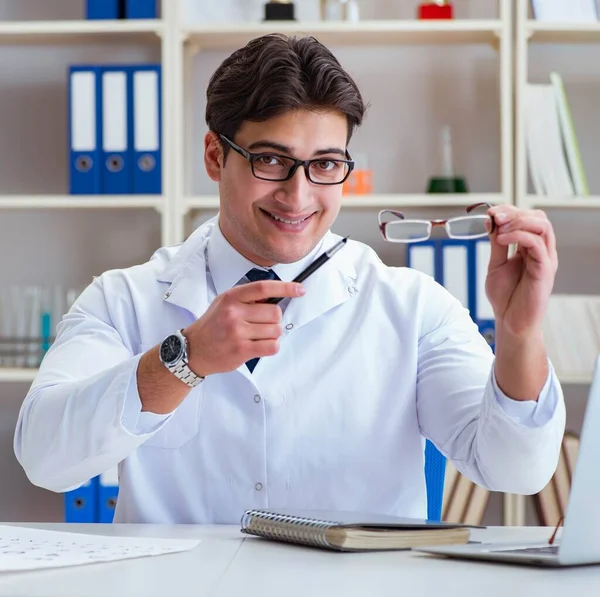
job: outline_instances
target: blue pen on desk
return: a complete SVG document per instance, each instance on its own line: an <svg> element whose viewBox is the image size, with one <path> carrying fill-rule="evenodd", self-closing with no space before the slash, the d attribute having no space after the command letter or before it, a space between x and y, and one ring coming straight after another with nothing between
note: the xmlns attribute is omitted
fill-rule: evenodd
<svg viewBox="0 0 600 597"><path fill-rule="evenodd" d="M345 245L349 237L347 235L337 243L323 253L297 276L291 281L299 283L302 282L323 265L338 251ZM274 297L265 300L264 303L276 304L283 300L283 297Z"/></svg>

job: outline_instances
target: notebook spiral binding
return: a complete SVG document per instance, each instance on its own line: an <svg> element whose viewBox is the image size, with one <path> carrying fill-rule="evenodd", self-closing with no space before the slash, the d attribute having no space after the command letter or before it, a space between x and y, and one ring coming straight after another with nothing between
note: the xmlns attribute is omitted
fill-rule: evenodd
<svg viewBox="0 0 600 597"><path fill-rule="evenodd" d="M330 547L326 536L327 530L331 527L331 523L326 521L289 515L269 513L261 510L249 510L242 516L241 529L243 533L250 534L292 543L300 543L308 545Z"/></svg>

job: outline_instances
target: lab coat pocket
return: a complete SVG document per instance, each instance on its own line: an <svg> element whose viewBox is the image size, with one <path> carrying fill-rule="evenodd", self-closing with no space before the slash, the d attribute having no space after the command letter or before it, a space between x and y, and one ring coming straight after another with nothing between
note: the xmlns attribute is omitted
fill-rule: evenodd
<svg viewBox="0 0 600 597"><path fill-rule="evenodd" d="M194 438L199 433L199 427L201 404L203 393L203 384L192 389L183 401L176 409L169 420L163 425L161 429L145 442L141 447L169 449L176 449L180 448Z"/></svg>

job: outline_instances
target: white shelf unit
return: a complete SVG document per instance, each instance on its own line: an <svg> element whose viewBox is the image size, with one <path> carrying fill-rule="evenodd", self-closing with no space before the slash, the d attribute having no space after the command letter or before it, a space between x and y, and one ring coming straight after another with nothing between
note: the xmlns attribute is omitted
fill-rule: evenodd
<svg viewBox="0 0 600 597"><path fill-rule="evenodd" d="M206 50L234 50L253 38L276 29L282 33L312 35L327 45L372 47L421 44L430 45L489 44L498 50L498 74L500 101L500 188L498 193L441 195L413 194L377 194L366 197L346 197L342 209L375 209L409 207L462 207L482 201L497 203L513 203L513 178L512 155L513 148L512 25L512 0L498 0L499 15L497 19L440 21L397 20L375 21L363 21L355 24L319 22L295 23L281 22L276 27L271 23L229 26L213 25L180 27L183 48L176 48L179 53L177 71L182 83L175 88L180 93L189 87L190 65L194 52ZM185 92L178 100L176 135L178 142L174 161L177 166L174 196L177 202L174 213L174 238L179 242L185 238L187 219L191 211L218 210L218 201L213 195L190 196L187 182L186 167L189 162L189 152L184 133L187 119L192 112L193 98ZM171 10L177 10L175 2Z"/></svg>
<svg viewBox="0 0 600 597"><path fill-rule="evenodd" d="M498 0L500 18L491 20L419 21L367 21L356 24L309 23L218 27L186 27L181 20L181 0L170 0L162 3L162 18L154 21L92 22L86 21L0 22L0 45L25 46L91 44L127 42L161 44L163 118L162 129L162 153L163 193L160 197L126 196L118 197L102 196L86 197L62 196L0 195L0 209L118 209L125 208L158 209L161 219L161 238L163 245L181 242L185 236L185 220L191 210L214 210L218 208L218 198L214 196L190 196L185 186L188 151L184 133L192 97L185 93L189 61L194 52L209 49L234 49L256 36L275 28L286 33L312 34L328 45L364 46L411 45L489 44L497 50L499 60L498 79L500 114L500 188L498 193L442 195L414 194L393 194L345 197L343 209L359 209L397 207L463 207L476 202L511 203L513 195L513 85L512 0ZM38 371L34 369L0 369L0 382L31 383ZM512 523L514 516L511 509L505 506L507 522ZM514 496L506 496L507 504Z"/></svg>
<svg viewBox="0 0 600 597"><path fill-rule="evenodd" d="M175 26L166 15L164 19L148 20L96 21L75 20L65 21L52 21L0 22L0 46L49 46L53 48L85 44L112 44L116 43L161 45L161 63L166 66L163 73L163 105L171 105L177 96L173 91L172 75L174 69L169 67L173 62L172 56L173 48L179 41ZM0 211L29 210L100 210L149 209L158 211L161 218L161 244L169 244L172 239L172 225L171 212L166 201L167 190L173 179L167 156L172 152L173 141L170 111L165 110L163 116L163 195L61 195L3 194L0 187ZM36 368L0 368L0 383L17 383L30 384L37 373Z"/></svg>
<svg viewBox="0 0 600 597"><path fill-rule="evenodd" d="M165 67L162 74L163 82L162 96L163 105L172 105L176 99L171 78L175 69L169 67L172 62L173 47L179 40L175 22L169 21L168 14L162 19L99 21L75 20L53 21L16 21L0 22L0 46L67 46L80 44L161 44L161 62ZM141 195L96 195L88 196L62 195L0 194L0 210L69 209L154 209L161 214L161 242L166 245L172 241L172 217L166 201L167 193L172 177L168 157L172 153L173 141L170 110L163 110L163 194L147 196Z"/></svg>
<svg viewBox="0 0 600 597"><path fill-rule="evenodd" d="M595 209L600 207L600 197L552 198L531 194L528 189L528 163L525 128L524 92L529 81L529 45L534 43L557 44L577 44L600 43L600 22L591 22L569 23L536 21L530 17L530 0L518 0L516 15L515 71L514 75L515 97L515 202L519 207L547 209Z"/></svg>
<svg viewBox="0 0 600 597"><path fill-rule="evenodd" d="M532 19L529 0L517 0L515 20L515 67L514 74L515 96L515 167L514 171L515 183L515 204L522 208L533 209L578 211L584 215L586 210L600 209L600 196L553 198L531 194L528 188L528 164L525 128L524 92L529 79L530 44L584 44L600 42L600 22L584 23L543 22ZM504 501L505 519L509 525L525 525L525 496L516 495ZM560 380L562 384L572 384L583 385L591 383L591 379L586 376L561 375Z"/></svg>

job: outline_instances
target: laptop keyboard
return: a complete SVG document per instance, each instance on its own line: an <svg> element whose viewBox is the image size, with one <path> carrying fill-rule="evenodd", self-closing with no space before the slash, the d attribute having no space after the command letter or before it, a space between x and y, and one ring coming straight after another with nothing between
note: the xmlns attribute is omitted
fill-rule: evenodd
<svg viewBox="0 0 600 597"><path fill-rule="evenodd" d="M558 545L550 545L552 546L536 547L523 548L511 549L503 549L493 550L492 553L506 553L523 554L546 555L558 555Z"/></svg>

